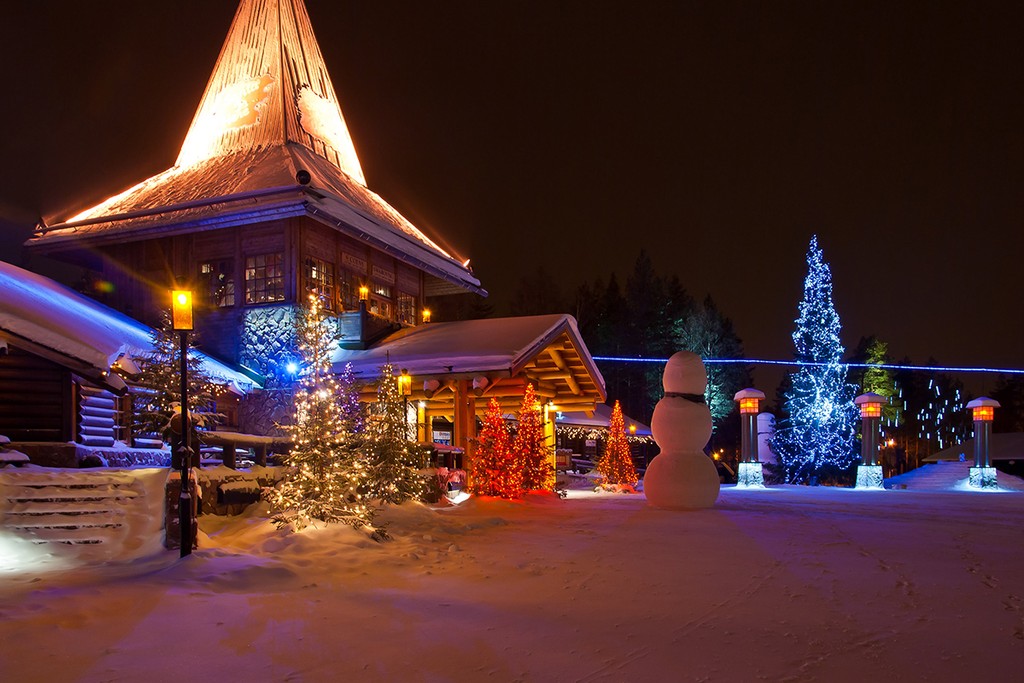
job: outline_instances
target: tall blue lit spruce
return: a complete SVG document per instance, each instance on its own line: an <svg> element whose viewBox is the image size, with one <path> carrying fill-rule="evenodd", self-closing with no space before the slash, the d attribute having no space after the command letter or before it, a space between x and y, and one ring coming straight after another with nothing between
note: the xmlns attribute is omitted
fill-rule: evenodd
<svg viewBox="0 0 1024 683"><path fill-rule="evenodd" d="M791 387L784 393L783 404L785 416L778 426L771 447L780 456L788 483L816 482L823 475L842 477L850 471L858 458L855 447L856 409L853 400L857 388L847 382L847 367L841 362L844 349L840 341L841 322L832 300L832 279L829 265L823 259L816 237L812 236L806 257L808 269L793 338L796 350L796 360L814 364L803 366L790 375Z"/></svg>

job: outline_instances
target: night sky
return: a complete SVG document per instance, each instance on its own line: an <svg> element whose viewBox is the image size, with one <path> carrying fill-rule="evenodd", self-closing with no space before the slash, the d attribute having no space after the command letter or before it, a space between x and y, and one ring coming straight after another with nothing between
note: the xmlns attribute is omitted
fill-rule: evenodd
<svg viewBox="0 0 1024 683"><path fill-rule="evenodd" d="M710 294L733 321L750 357L789 358L808 240L815 232L833 269L836 303L848 349L869 333L888 341L894 355L953 364L1024 367L1024 78L1024 11L1021 3L765 2L373 2L306 0L309 11L370 187L472 266L502 314L522 275L544 265L565 291L615 270L622 285L641 249L647 250L660 274L677 274L691 295ZM18 247L37 217L63 218L173 164L236 8L233 0L147 3L48 1L6 4L0 35L4 93L0 114L0 259L24 263Z"/></svg>

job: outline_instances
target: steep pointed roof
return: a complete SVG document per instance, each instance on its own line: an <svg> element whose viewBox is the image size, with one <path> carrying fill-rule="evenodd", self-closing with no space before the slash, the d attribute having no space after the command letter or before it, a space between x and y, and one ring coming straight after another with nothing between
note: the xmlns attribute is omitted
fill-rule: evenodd
<svg viewBox="0 0 1024 683"><path fill-rule="evenodd" d="M365 186L365 179L306 10L301 0L242 0L203 97L177 159L176 166L188 166L213 157L291 142L303 145L331 162L355 181Z"/></svg>
<svg viewBox="0 0 1024 683"><path fill-rule="evenodd" d="M302 0L242 0L215 67L174 166L60 223L39 226L26 246L47 254L82 247L205 230L289 216L306 215L381 248L438 278L428 285L428 294L467 290L487 295L471 271L367 187L356 152ZM309 173L309 183L299 183L298 171Z"/></svg>

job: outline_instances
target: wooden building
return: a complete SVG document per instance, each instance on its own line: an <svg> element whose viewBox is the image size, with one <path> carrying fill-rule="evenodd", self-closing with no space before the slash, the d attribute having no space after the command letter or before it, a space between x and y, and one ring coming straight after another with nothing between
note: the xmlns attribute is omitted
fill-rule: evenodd
<svg viewBox="0 0 1024 683"><path fill-rule="evenodd" d="M221 53L174 166L78 214L38 229L26 245L30 250L87 267L94 273L109 305L148 324L156 326L174 284L189 283L197 294L198 345L214 356L255 370L265 377L286 381L288 364L296 358L295 314L310 290L323 294L337 317L341 341L337 362L359 364L362 378L375 382L387 357L413 375L421 388L410 397L431 416L452 421L454 445L469 449L477 423L492 395L511 405L519 401L526 381L534 383L544 401L590 412L606 398L603 381L570 316L422 324L426 297L486 292L464 261L445 250L369 189L302 0L242 0Z"/></svg>
<svg viewBox="0 0 1024 683"><path fill-rule="evenodd" d="M465 265L430 239L367 186L302 0L242 0L204 95L174 166L83 212L52 225L40 225L26 246L33 251L84 266L94 271L111 306L153 326L167 307L168 290L177 283L189 283L197 293L199 341L209 353L273 375L287 355L295 307L311 289L323 293L338 316L345 347L362 349L395 329L419 323L427 296L469 292L486 295L479 281Z"/></svg>
<svg viewBox="0 0 1024 683"><path fill-rule="evenodd" d="M100 460L120 459L118 464L159 464L159 454L130 452L135 443L130 430L131 394L130 376L136 371L133 358L152 352L152 330L128 317L40 275L0 262L0 379L0 432L37 464L74 467L92 453L115 447ZM230 388L223 399L226 403L260 385L253 378L201 354L204 370L218 382Z"/></svg>

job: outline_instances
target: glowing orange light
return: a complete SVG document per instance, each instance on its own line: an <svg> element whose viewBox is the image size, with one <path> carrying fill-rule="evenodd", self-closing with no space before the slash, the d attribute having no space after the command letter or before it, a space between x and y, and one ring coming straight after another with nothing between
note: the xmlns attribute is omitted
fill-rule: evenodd
<svg viewBox="0 0 1024 683"><path fill-rule="evenodd" d="M973 421L992 421L994 418L994 406L979 406L974 408L973 409Z"/></svg>
<svg viewBox="0 0 1024 683"><path fill-rule="evenodd" d="M882 403L863 403L861 406L861 414L862 418L881 417Z"/></svg>
<svg viewBox="0 0 1024 683"><path fill-rule="evenodd" d="M430 323L432 312L428 309L423 309L422 314L422 319L424 323Z"/></svg>
<svg viewBox="0 0 1024 683"><path fill-rule="evenodd" d="M175 330L193 330L193 325L192 292L185 290L172 290L172 328Z"/></svg>
<svg viewBox="0 0 1024 683"><path fill-rule="evenodd" d="M368 299L369 293L369 288L366 286L359 286L359 296L360 300L364 301Z"/></svg>
<svg viewBox="0 0 1024 683"><path fill-rule="evenodd" d="M397 376L397 380L400 391L403 396L407 396L411 394L411 377L406 370L403 370L401 375Z"/></svg>
<svg viewBox="0 0 1024 683"><path fill-rule="evenodd" d="M759 410L759 399L755 398L742 398L740 401L740 410L741 414L756 414Z"/></svg>
<svg viewBox="0 0 1024 683"><path fill-rule="evenodd" d="M636 425L634 424L630 424L629 426L629 430L630 434L635 434L637 430Z"/></svg>

